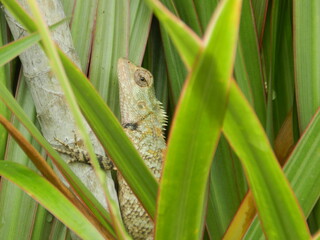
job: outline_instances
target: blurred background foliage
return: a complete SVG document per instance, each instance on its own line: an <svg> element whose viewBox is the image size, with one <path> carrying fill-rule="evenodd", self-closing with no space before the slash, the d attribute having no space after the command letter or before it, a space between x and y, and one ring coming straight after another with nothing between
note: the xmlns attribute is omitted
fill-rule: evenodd
<svg viewBox="0 0 320 240"><path fill-rule="evenodd" d="M254 110L264 129L281 165L289 158L294 158L311 147L311 143L302 150L294 148L297 143L320 106L320 30L319 26L320 4L315 0L307 1L243 0L239 35L234 68L234 77L241 90ZM119 118L119 98L115 64L118 58L124 56L150 70L154 74L156 94L169 115L169 129L188 71L169 35L143 1L107 0L78 1L72 0L61 0L67 17L71 17L70 26L75 46L80 58L82 69L113 112ZM224 136L221 136L210 172L208 184L208 195L204 239L221 239L226 231L248 191L248 185L240 161ZM13 184L2 178L0 197L0 235L8 239L70 239L69 231L48 212ZM218 6L219 0L194 1L190 0L162 0L163 4L175 15L184 21L199 37L203 36L213 13ZM20 63L17 59L0 68L0 80L13 94L30 119L38 125L35 111L29 91L25 86ZM0 159L15 159L20 163L34 168L24 153L0 125ZM306 214L311 233L316 233L320 227L320 203L316 203L320 193L317 187L310 207ZM0 113L8 118L41 153L41 149L28 133L10 113L0 101ZM12 40L4 16L4 12L0 10L0 44L5 45ZM311 183L301 176L302 189L306 189L308 184L320 184L319 179ZM315 146L313 158L319 157L319 146ZM251 226L247 238L256 239L253 231ZM300 155L306 161L312 158L307 155ZM250 202L250 210L254 209L254 204ZM295 155L290 154L295 149Z"/></svg>

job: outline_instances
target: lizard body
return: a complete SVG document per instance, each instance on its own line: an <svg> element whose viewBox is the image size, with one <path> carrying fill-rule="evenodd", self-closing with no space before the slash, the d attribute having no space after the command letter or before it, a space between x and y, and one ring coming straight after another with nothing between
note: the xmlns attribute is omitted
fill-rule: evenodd
<svg viewBox="0 0 320 240"><path fill-rule="evenodd" d="M163 135L163 127L166 122L166 116L160 102L156 98L153 85L153 78L151 73L147 70L137 66L125 59L119 59L118 66L118 74L120 99L121 121L126 133L155 177L159 180L161 172L163 151L167 148ZM119 188L119 199L123 220L130 234L136 239L153 239L153 223L125 181L120 174L118 174Z"/></svg>
<svg viewBox="0 0 320 240"><path fill-rule="evenodd" d="M141 67L136 66L128 60L120 58L118 62L118 73L120 100L121 122L125 132L142 158L157 180L159 180L161 174L163 153L167 147L163 136L163 129L166 124L167 119L161 103L156 98L153 85L153 76L149 71ZM119 201L122 217L125 225L132 237L136 240L149 240L153 239L153 222L136 197L120 173L118 171L119 193ZM82 162L90 165L90 158L87 152L78 146L78 141L75 135L74 146L70 146L57 139L55 140L63 146L55 149L60 152L72 156L69 162ZM109 170L113 168L112 162L106 157L97 154L98 160L101 168L105 170Z"/></svg>

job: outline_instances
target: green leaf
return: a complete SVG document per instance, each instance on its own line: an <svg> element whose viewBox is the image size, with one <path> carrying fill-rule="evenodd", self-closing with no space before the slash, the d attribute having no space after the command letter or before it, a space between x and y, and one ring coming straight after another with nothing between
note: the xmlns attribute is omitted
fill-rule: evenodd
<svg viewBox="0 0 320 240"><path fill-rule="evenodd" d="M320 114L319 109L312 121L299 141L284 167L284 172L293 189L303 211L306 217L309 215L312 209L320 197L320 157L319 144L320 146L320 137L319 133L320 129ZM258 219L255 219L248 232L245 239L260 239L263 235Z"/></svg>
<svg viewBox="0 0 320 240"><path fill-rule="evenodd" d="M19 55L25 51L30 47L35 44L40 40L40 36L39 33L33 33L28 36L19 39L4 46L0 47L0 66L2 66ZM52 30L57 27L64 22L66 20L62 20L55 24L50 27L51 31Z"/></svg>
<svg viewBox="0 0 320 240"><path fill-rule="evenodd" d="M22 38L7 45L0 48L0 66L2 66L19 55L20 54L36 43L40 40L40 35L35 33L23 38Z"/></svg>
<svg viewBox="0 0 320 240"><path fill-rule="evenodd" d="M190 29L179 19L164 7L159 1L151 0L144 0L154 12L154 13L170 35L172 40L175 44L176 48L180 51L186 53L181 56L184 62L188 67L191 66L199 51L199 46L201 41L197 35ZM180 44L181 39L183 38L184 44Z"/></svg>
<svg viewBox="0 0 320 240"><path fill-rule="evenodd" d="M308 218L308 225L310 229L310 232L313 234L318 232L320 236L319 227L319 217L318 217L320 214L320 202L318 199L318 201L314 207L313 208L311 213Z"/></svg>
<svg viewBox="0 0 320 240"><path fill-rule="evenodd" d="M165 28L161 24L161 35L164 47L165 54L167 65L171 94L169 96L171 101L175 107L177 105L182 87L187 75L187 71L185 66L182 61L176 49ZM194 3L196 8L206 11L206 17L207 17L205 25L207 25L209 21L213 11L212 1L208 2L201 1L201 3L197 1ZM179 15L178 13L179 9L178 9L173 1L169 0L162 0L162 2L171 12L177 16ZM196 17L191 17L192 21L187 23L191 26L198 26L199 24L195 18ZM188 8L190 12L185 14L185 16L191 15L194 16L195 14L193 8ZM180 11L186 11L186 8L183 7L183 4L180 5L184 9ZM173 19L173 21L181 21L175 18L171 16ZM184 41L182 38L178 41ZM181 20L188 20L183 18ZM180 47L180 44L176 45ZM203 32L203 30L200 31Z"/></svg>
<svg viewBox="0 0 320 240"><path fill-rule="evenodd" d="M76 3L71 0L65 0L61 2L64 4L68 3L69 5L72 4L71 6L65 6L64 10L66 15L72 14L71 35L72 33L73 43L80 60L81 64L81 69L86 73L88 72L90 56L91 54L94 35L94 27L97 8L98 0L84 1L77 1Z"/></svg>
<svg viewBox="0 0 320 240"><path fill-rule="evenodd" d="M246 181L241 164L224 138L220 140L212 165L209 179L210 183L208 197L206 228L211 239L221 239L224 233L237 210L247 189ZM205 29L218 2L214 0L194 1L194 7L186 7L177 0L172 7L173 1L162 0L169 10L182 18L190 26L198 26L200 20L201 29ZM172 90L172 95L174 99L172 102L176 105L185 77L175 73L185 72L185 68L182 64L179 56L171 42L167 33L163 29L162 34L165 45L165 55L168 62L167 66L170 78L170 87ZM188 15L193 16L196 8L196 18L189 18ZM255 50L253 44L250 49ZM240 32L241 30L241 22L240 24Z"/></svg>
<svg viewBox="0 0 320 240"><path fill-rule="evenodd" d="M36 203L37 208L36 209L36 217L35 219L33 214L29 214L30 217L33 217L32 222L32 235L33 239L46 239L50 238L53 234L53 232L51 231L54 224L58 220L54 218L54 216L41 205L36 202L36 201L32 199L33 202ZM61 228L60 232L66 231L68 229L65 225L63 230ZM29 231L26 235L27 237L30 233L30 228ZM19 237L17 234L17 237L21 239L21 234ZM24 220L20 222L22 223L23 222ZM27 195L26 193L23 194ZM65 240L67 240L66 237Z"/></svg>
<svg viewBox="0 0 320 240"><path fill-rule="evenodd" d="M168 71L168 77L169 79L172 96L168 95L170 96L174 105L175 106L177 105L182 87L185 79L187 75L187 71L185 66L180 57L173 43L168 34L164 28L160 26L161 30L161 34L163 42L165 55L166 59L166 63Z"/></svg>
<svg viewBox="0 0 320 240"><path fill-rule="evenodd" d="M136 0L134 1L130 1L130 29L129 52L128 59L129 59L136 64L141 65L142 60L144 56L145 49L147 40L149 35L150 25L151 27L152 14L151 10L147 6L143 0ZM124 11L123 14L127 14ZM120 56L123 57L125 56Z"/></svg>
<svg viewBox="0 0 320 240"><path fill-rule="evenodd" d="M318 232L313 238L313 240L320 240L320 233Z"/></svg>
<svg viewBox="0 0 320 240"><path fill-rule="evenodd" d="M8 9L15 19L19 19L22 20L21 22L26 28L30 30L30 32L36 32L36 26L33 20L28 14L21 6L17 1L3 0L1 0L1 3Z"/></svg>
<svg viewBox="0 0 320 240"><path fill-rule="evenodd" d="M259 42L260 44L261 36L263 36L263 29L265 24L268 4L268 0L252 0L251 2L254 14L253 13L256 23L255 23L257 31L257 36L259 40Z"/></svg>
<svg viewBox="0 0 320 240"><path fill-rule="evenodd" d="M6 27L6 23L3 10L0 13L0 48L8 42L8 33ZM4 66L0 66L0 83L8 87L11 85L11 80L10 67L12 67L8 64ZM7 132L5 128L1 126L0 127L0 159L3 159L4 157L6 147L7 139ZM0 114L9 119L10 115L9 111L1 101L0 103ZM3 57L0 57L0 62L2 58Z"/></svg>
<svg viewBox="0 0 320 240"><path fill-rule="evenodd" d="M1 182L0 201L0 216L5 220L0 229L0 236L5 239L16 239L27 240L27 238L34 227L33 224L41 214L37 214L39 207L37 203L33 199L14 184L2 178ZM13 160L30 168L35 170L35 167L12 137L8 137L8 144L6 150L5 161ZM36 114L30 92L26 86L25 81L21 81L17 89L16 98L19 103L24 110L29 119L35 119ZM28 141L32 142L33 146L40 152L41 146L36 141L32 140L32 136L16 118L12 118L12 123L24 136ZM16 225L17 221L21 224ZM11 226L17 226L14 228Z"/></svg>
<svg viewBox="0 0 320 240"><path fill-rule="evenodd" d="M168 79L166 69L166 64L165 60L164 51L161 40L159 23L157 21L153 21L146 49L142 66L147 69L152 73L154 80L154 84L156 96L160 101L163 105L165 111L168 115L168 96L169 92L168 87Z"/></svg>
<svg viewBox="0 0 320 240"><path fill-rule="evenodd" d="M276 45L275 51L272 56L268 56L267 51L271 51L269 50L266 43L263 51L265 54L266 61L273 62L273 76L269 76L274 78L273 87L268 90L272 91L273 113L273 131L276 136L279 130L288 114L292 110L294 99L294 60L292 32L292 1L283 1L273 5L272 18L277 13L279 16L275 24L270 23L271 27L275 29L271 34L277 36L276 40L272 45ZM266 37L265 41L269 42L270 37ZM266 32L270 28L266 25Z"/></svg>
<svg viewBox="0 0 320 240"><path fill-rule="evenodd" d="M50 183L45 179L39 175L22 165L12 162L4 161L0 161L0 175L15 183L21 188L29 194L41 204L44 206L58 218L81 237L84 239L105 239L101 234L83 214L59 191Z"/></svg>
<svg viewBox="0 0 320 240"><path fill-rule="evenodd" d="M240 158L245 169L249 183L253 191L255 199L262 221L266 235L270 238L277 237L291 238L296 237L307 238L311 237L305 224L304 218L277 162L263 130L253 111L246 100L241 93L233 81L230 93L230 101L227 114L224 125L224 132L235 151ZM264 159L263 163L264 169L256 163L256 159ZM284 208L283 207L283 200L287 201ZM181 49L179 49L181 55L185 54ZM184 44L183 38L179 44ZM170 32L170 34L175 34L175 32ZM181 36L179 33L175 37Z"/></svg>
<svg viewBox="0 0 320 240"><path fill-rule="evenodd" d="M263 44L263 51L265 62L265 68L267 88L267 118L266 131L272 146L276 134L281 126L286 116L292 107L293 99L293 84L292 80L293 74L293 67L292 50L290 46L292 45L291 12L292 5L290 1L277 1L272 3L267 17L268 19L264 36L264 41L271 43L269 44ZM285 84L287 88L282 88Z"/></svg>
<svg viewBox="0 0 320 240"><path fill-rule="evenodd" d="M249 191L243 199L240 206L237 211L228 227L223 236L224 239L242 239L244 235L245 235L252 222L252 219L255 217L257 212L254 204L254 200L251 191Z"/></svg>
<svg viewBox="0 0 320 240"><path fill-rule="evenodd" d="M199 21L202 28L202 32L204 32L211 18L212 14L214 10L217 6L219 2L219 0L208 0L204 1L193 1L198 13L198 19L194 20L197 21Z"/></svg>
<svg viewBox="0 0 320 240"><path fill-rule="evenodd" d="M263 129L253 111L244 98L235 84L232 84L230 92L230 100L228 110L225 119L223 131L230 144L240 159L244 168L251 190L253 194L260 219L266 236L271 239L307 239L310 237L308 229L305 223L304 217L301 211L285 177L277 161Z"/></svg>
<svg viewBox="0 0 320 240"><path fill-rule="evenodd" d="M219 138L227 102L227 94L233 66L240 17L241 1L224 1L219 10L211 22L205 37L204 46L189 76L180 100L178 109L175 116L169 139L163 174L160 185L156 227L156 239L200 239L202 232L208 177L213 155Z"/></svg>
<svg viewBox="0 0 320 240"><path fill-rule="evenodd" d="M87 189L79 179L75 175L64 161L59 155L44 138L40 132L33 124L28 118L24 112L19 105L5 87L0 85L0 98L15 115L19 120L27 129L37 141L39 143L43 146L58 168L62 174L73 188L78 195L86 204L93 212L97 218L101 220L105 227L112 233L112 229L111 225L103 220L104 218L111 222L109 214L106 211Z"/></svg>
<svg viewBox="0 0 320 240"><path fill-rule="evenodd" d="M236 58L235 63L235 76L238 84L241 89L253 107L263 126L267 125L266 124L266 102L264 90L264 81L262 73L261 58L259 50L259 46L255 26L255 24L252 12L250 1L244 1L241 15L241 19L239 35L239 39Z"/></svg>
<svg viewBox="0 0 320 240"><path fill-rule="evenodd" d="M95 33L92 45L92 54L90 60L90 67L89 72L90 80L98 91L100 95L108 105L112 111L118 118L120 117L119 100L119 95L117 75L117 62L120 57L127 57L129 44L128 36L130 28L129 21L129 1L123 0L118 0L116 1L98 1L96 21L95 29Z"/></svg>
<svg viewBox="0 0 320 240"><path fill-rule="evenodd" d="M62 223L58 220L57 219L53 219L53 225L51 231L52 234L50 236L52 240L72 240L71 235L70 237L70 232L63 223Z"/></svg>
<svg viewBox="0 0 320 240"><path fill-rule="evenodd" d="M319 17L320 1L316 0L312 0L307 4L300 1L294 0L293 14L294 24L294 44L295 66L295 77L296 89L297 105L300 129L301 133L306 127L314 114L320 105L320 71L319 67L320 59L320 28L318 27Z"/></svg>
<svg viewBox="0 0 320 240"><path fill-rule="evenodd" d="M226 230L238 209L248 189L245 176L242 169L241 163L227 142L224 136L221 136L212 165L209 178L209 188L207 208L206 227L211 240L219 240L223 238Z"/></svg>
<svg viewBox="0 0 320 240"><path fill-rule="evenodd" d="M199 21L199 18L197 10L195 5L195 1L191 0L186 0L182 1L174 1L173 0L175 9L177 12L177 16L183 20L198 36L202 36L204 32L204 30L201 25ZM202 5L208 5L206 1L202 1Z"/></svg>

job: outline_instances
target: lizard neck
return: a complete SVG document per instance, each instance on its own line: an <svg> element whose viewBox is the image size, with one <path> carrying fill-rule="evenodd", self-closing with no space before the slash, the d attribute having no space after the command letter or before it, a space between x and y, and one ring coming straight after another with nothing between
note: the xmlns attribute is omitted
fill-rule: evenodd
<svg viewBox="0 0 320 240"><path fill-rule="evenodd" d="M144 119L134 123L124 123L123 126L126 133L141 156L145 162L148 167L153 173L158 180L160 177L161 169L163 152L166 148L166 144L163 135L162 128L162 124L157 120L159 119L151 114Z"/></svg>
<svg viewBox="0 0 320 240"><path fill-rule="evenodd" d="M129 122L130 121L122 121L122 124L126 132L133 133L137 132L143 135L149 135L154 137L155 138L160 138L164 139L163 133L164 129L163 125L164 125L155 114L150 112L150 113L142 117L138 120Z"/></svg>

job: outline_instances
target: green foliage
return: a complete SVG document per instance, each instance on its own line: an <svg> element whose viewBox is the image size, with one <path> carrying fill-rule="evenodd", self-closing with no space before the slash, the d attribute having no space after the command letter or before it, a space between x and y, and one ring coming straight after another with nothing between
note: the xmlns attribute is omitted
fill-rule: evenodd
<svg viewBox="0 0 320 240"><path fill-rule="evenodd" d="M24 190L29 193L41 204L52 210L52 212L56 217L60 219L71 228L75 230L82 238L87 239L91 238L98 239L104 239L103 237L87 218L81 214L80 210L74 207L63 194L55 189L47 180L40 176L35 173L29 169L19 164L11 162L1 161L0 164L0 174L19 186ZM46 189L46 191L42 190Z"/></svg>
<svg viewBox="0 0 320 240"><path fill-rule="evenodd" d="M12 84L8 80L18 76L19 68L13 68L15 61L9 61L42 38L41 44L51 60L53 70L64 88L66 97L81 126L79 107L104 147L143 205L156 222L155 239L220 239L231 234L236 238L257 239L263 236L272 239L310 239L306 218L310 215L308 222L313 233L319 229L320 159L319 67L319 28L316 24L320 14L320 2L315 0L307 2L293 1L242 0L200 1L161 1L152 0L82 1L62 0L66 13L72 15L71 27L76 49L79 55L83 72L87 73L92 85L83 73L58 49L53 46L47 27L42 24L35 5L33 11L35 18L30 18L14 1L2 0L2 2L32 35L7 45L4 16L0 18L1 34L0 67L0 99L8 106L0 105L0 114L8 117L8 108L15 116L14 125L25 136L18 140L20 145L35 138L65 177L83 203L90 216L80 210L78 201L71 198L45 170L47 165L31 157L43 177L30 170L34 168L12 139L7 137L4 129L0 127L0 158L6 150L5 161L0 164L1 183L0 202L0 215L7 219L0 229L0 235L14 238L29 239L26 233L24 237L15 235L17 231L31 234L33 239L48 239L50 231L54 239L69 238L66 229L54 220L49 224L45 221L50 215L4 178L14 182L80 236L86 239L97 239L107 237L127 240L116 206L111 202L111 217L99 204L37 130L36 115L28 92L21 77L15 101L10 93ZM118 90L115 67L119 57L126 57L138 64L142 62L153 71L157 93L173 120L169 124L168 150L165 157L163 176L159 185L155 180L124 133L117 119L119 112ZM240 218L245 204L240 205L249 185L255 203L250 205L250 211L257 211L258 217L246 217L241 234L232 229L238 220L231 221L234 215ZM274 148L287 149L281 156L287 154L287 162L282 172ZM300 126L299 142L290 144L283 137L293 136L296 123ZM12 209L19 209L11 217L7 211L8 205ZM95 170L102 180L103 174L95 163ZM293 122L290 128L282 127L285 121ZM11 73L7 65L2 65L11 62ZM35 144L38 151L42 152L39 145ZM29 221L35 216L34 225ZM152 21L151 9L155 16ZM23 123L28 133L19 123ZM219 141L221 131L224 135ZM86 146L91 149L89 141Z"/></svg>
<svg viewBox="0 0 320 240"><path fill-rule="evenodd" d="M233 61L236 45L240 15L241 1L225 1L217 15L213 17L207 30L204 43L192 48L201 50L196 61L194 56L188 62L195 62L189 75L177 109L171 130L160 187L156 227L156 239L199 239L202 235L203 222L205 207L207 181L212 161L212 156L219 139L227 104ZM179 50L184 54L188 48L187 44ZM176 34L177 41L184 38L183 34Z"/></svg>

